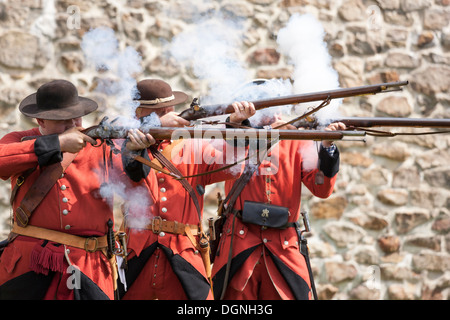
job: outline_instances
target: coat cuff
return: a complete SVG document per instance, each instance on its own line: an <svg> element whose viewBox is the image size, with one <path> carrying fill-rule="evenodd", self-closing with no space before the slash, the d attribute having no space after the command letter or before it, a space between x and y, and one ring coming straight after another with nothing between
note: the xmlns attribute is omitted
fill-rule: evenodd
<svg viewBox="0 0 450 320"><path fill-rule="evenodd" d="M246 119L241 122L242 127L243 126L246 126L251 127L251 123L250 123L249 119ZM230 123L230 116L228 116L225 121L226 123ZM231 125L230 125L226 124L226 128L235 128Z"/></svg>
<svg viewBox="0 0 450 320"><path fill-rule="evenodd" d="M150 161L148 153L146 148L140 151L131 151L123 152L126 147L126 141L122 147L122 161L123 167L127 175L132 181L137 182L144 178L148 175L150 171L150 167L147 166L142 163L131 158L130 153L137 154Z"/></svg>
<svg viewBox="0 0 450 320"><path fill-rule="evenodd" d="M225 141L230 144L233 143L234 148L235 147L241 146L243 145L239 144L237 138L234 138L232 143L228 140ZM250 121L247 119L246 119L240 123L242 124L240 125L251 127ZM234 126L228 124L230 121L230 116L228 116L225 121L226 123L226 128L234 128ZM247 147L249 144L249 140L247 137L245 140L244 147Z"/></svg>
<svg viewBox="0 0 450 320"><path fill-rule="evenodd" d="M319 158L320 164L319 169L323 172L325 176L331 178L337 174L339 170L340 156L340 155L339 151L337 147L332 155L322 146L320 148L319 154Z"/></svg>
<svg viewBox="0 0 450 320"><path fill-rule="evenodd" d="M38 162L39 166L47 166L62 161L63 157L60 146L59 139L57 134L53 134L49 135L46 135L36 138L34 145L34 152L38 158Z"/></svg>

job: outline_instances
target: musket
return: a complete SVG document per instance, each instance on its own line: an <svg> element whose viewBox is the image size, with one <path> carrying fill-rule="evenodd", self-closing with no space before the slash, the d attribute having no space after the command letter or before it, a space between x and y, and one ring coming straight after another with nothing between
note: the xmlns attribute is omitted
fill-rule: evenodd
<svg viewBox="0 0 450 320"><path fill-rule="evenodd" d="M185 127L181 128L177 127L143 127L138 129L144 133L148 133L152 135L154 139L158 140L197 139L222 139L226 140L247 139L254 139L258 140L265 139L269 140L273 139L286 140L316 140L314 141L328 140L332 141L337 140L341 140L347 136L352 137L365 135L364 131L338 131L316 130L273 130L249 128L245 129L209 127L204 128L200 127ZM84 134L96 140L126 139L130 128L126 126L113 125L105 116L98 125L92 126L80 131ZM35 139L40 136L28 136L22 138L22 141Z"/></svg>
<svg viewBox="0 0 450 320"><path fill-rule="evenodd" d="M388 127L403 127L426 128L450 128L450 119L440 118L407 118L385 117L344 117L331 120L329 123L340 122L344 123L347 127L352 128ZM317 128L319 124L317 120L314 118L309 117L308 119L302 119L291 124L298 128L301 127L310 129Z"/></svg>
<svg viewBox="0 0 450 320"><path fill-rule="evenodd" d="M393 82L371 85L339 89L309 93L299 94L252 101L256 110L277 106L288 105L317 101L323 101L342 98L366 95L373 95L379 93L386 92L399 91L403 89L400 87L407 85L409 81L400 81L396 82ZM232 104L221 104L204 106L200 106L195 98L190 107L179 114L179 116L189 121L209 117L233 113L234 111Z"/></svg>
<svg viewBox="0 0 450 320"><path fill-rule="evenodd" d="M440 118L406 118L384 117L348 117L331 120L329 123L340 122L344 123L348 130L352 130L365 131L367 135L370 135L380 137L392 137L402 135L428 135L435 134L450 133L450 130L417 131L409 132L392 132L384 130L376 130L370 128L377 127L381 127L385 128L390 127L399 127L443 129L450 129L450 119ZM300 128L315 129L319 127L319 122L312 116L308 117L305 117L291 123L295 127Z"/></svg>
<svg viewBox="0 0 450 320"><path fill-rule="evenodd" d="M316 141L327 140L332 141L341 140L345 137L360 137L365 136L365 131L338 131L316 130L280 130L256 129L252 128L248 129L220 128L209 128L190 127L180 128L168 127L139 128L144 133L148 133L152 135L154 139L159 140L198 139L216 139L231 140L233 144L239 139L244 142L251 141L269 141L272 143L281 140L312 140ZM111 146L113 152L116 153L120 152L110 140L115 139L126 139L130 128L125 126L113 125L105 117L99 124L80 131L90 137L96 140L100 140L100 143L94 146L100 146L104 142ZM144 164L158 171L168 175L176 179L182 179L187 177L182 177L159 166L139 155L128 154L131 158ZM38 138L39 136L22 137L22 141L34 139ZM228 166L236 165L235 163Z"/></svg>
<svg viewBox="0 0 450 320"><path fill-rule="evenodd" d="M256 129L254 128L246 129L207 127L208 128L194 127L185 127L181 128L173 127L155 127L151 128L141 128L142 133L149 133L156 140L196 139L222 139L226 140L245 139L254 139L258 140L263 139L272 140L270 139L289 140L313 140L317 141L324 140L341 140L347 136L353 137L358 136L363 136L366 134L361 131L338 131L316 130L278 130ZM119 126L113 126L103 121L100 124L86 129L81 132L94 139L123 139L127 138L128 128Z"/></svg>

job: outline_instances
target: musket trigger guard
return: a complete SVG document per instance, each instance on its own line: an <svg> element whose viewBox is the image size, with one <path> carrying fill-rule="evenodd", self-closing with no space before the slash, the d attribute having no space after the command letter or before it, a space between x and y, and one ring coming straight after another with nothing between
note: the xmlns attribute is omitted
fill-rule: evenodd
<svg viewBox="0 0 450 320"><path fill-rule="evenodd" d="M98 138L100 139L96 139L96 144L91 145L94 147L99 147L103 144L104 140L103 138ZM100 140L100 142L97 142L97 140Z"/></svg>

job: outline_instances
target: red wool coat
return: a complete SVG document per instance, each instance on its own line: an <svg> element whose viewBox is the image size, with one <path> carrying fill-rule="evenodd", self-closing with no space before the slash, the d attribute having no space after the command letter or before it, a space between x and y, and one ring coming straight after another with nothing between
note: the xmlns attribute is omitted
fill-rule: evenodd
<svg viewBox="0 0 450 320"><path fill-rule="evenodd" d="M267 271L278 294L283 299L290 299L295 297L288 283L295 281L304 281L302 291L308 290L311 286L305 259L299 251L299 240L295 228L291 227L280 229L269 228L265 230L254 224L244 223L236 217L233 245L233 259L232 270L239 268L232 276L229 285L238 292L245 290L247 283L252 274L256 264L261 257L262 252L267 267ZM280 141L270 154L271 161L264 160L260 167L247 184L238 198L234 206L238 211L243 208L245 200L267 203L269 195L271 204L289 208L289 222L299 221L301 206L302 183L317 197L326 198L332 193L336 178L335 169L330 169L326 174L323 184L317 185L314 178L319 169L307 169L300 149L316 152L318 150L308 147L311 141ZM229 217L224 226L218 254L215 259L212 271L215 297L219 297L222 289L225 267L227 263L230 246L233 217ZM320 156L323 166L334 167L338 158L338 152L333 160L322 150ZM225 184L225 191L229 192L234 182L228 180ZM303 298L307 298L310 292L303 292ZM284 281L279 277L286 278L289 273L291 278ZM283 275L277 270L284 270ZM255 295L252 299L259 299Z"/></svg>
<svg viewBox="0 0 450 320"><path fill-rule="evenodd" d="M187 236L168 233L155 233L150 230L142 230L134 222L135 228L126 229L129 239L128 246L130 250L127 278L128 291L123 293L125 299L181 299L185 295L165 295L160 292L151 295L149 291L160 282L166 282L163 286L175 288L177 284L172 284L170 279L165 280L156 278L159 274L154 270L161 268L146 262L155 251L157 246L163 248L167 259L171 260L171 268L178 278L172 280L181 282L186 298L191 299L207 299L212 297L209 283L201 255ZM175 221L185 224L198 225L199 219L196 208L188 193L183 187L180 182L165 174L159 173L152 169L144 181L149 191L153 195L154 202L150 209L146 211L147 219L143 220L130 212L131 219L148 222L152 218L158 216L169 221ZM203 141L193 140L188 140L183 144L179 144L177 151L172 154L172 162L183 176L188 176L211 171L222 167L227 164L227 151L232 152L229 145L215 147ZM228 169L209 174L196 177L187 178L188 183L194 188L201 210L203 210L203 196L198 193L198 188L221 181L238 177L242 166L238 165L233 169ZM158 146L159 150L164 150L171 142L165 141ZM141 264L140 268L134 266Z"/></svg>
<svg viewBox="0 0 450 320"><path fill-rule="evenodd" d="M52 298L70 299L75 298L114 299L113 285L110 262L101 251L89 253L84 250L68 246L66 252L62 245L24 236L19 236L7 246L0 258L0 297L16 299L8 294L15 288L26 288L26 290L18 289L19 298L27 297L31 299ZM100 196L100 186L107 181L111 173L108 163L104 165L103 147L94 147L88 144L78 154L32 214L28 225L40 227L80 236L102 236L107 233L107 219L113 219L111 204ZM0 140L0 177L5 180L10 179L13 187L22 172L33 167L38 167L25 181L18 191L13 204L13 211L18 206L26 193L41 171L38 162L35 140L20 142L22 137L41 135L37 127L31 130L9 133ZM71 274L68 269L69 264L66 255L71 264L79 268L81 272L81 291L69 290L66 281ZM113 156L114 166L119 173L123 172L120 158ZM50 153L60 148L53 145L58 144L57 140L49 140L53 146L46 146ZM45 277L42 275L52 275L56 272L56 277ZM109 159L109 151L105 159Z"/></svg>

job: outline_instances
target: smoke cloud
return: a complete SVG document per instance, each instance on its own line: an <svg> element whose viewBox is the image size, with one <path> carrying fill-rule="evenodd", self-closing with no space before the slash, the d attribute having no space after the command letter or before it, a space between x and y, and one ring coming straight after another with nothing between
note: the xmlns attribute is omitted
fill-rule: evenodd
<svg viewBox="0 0 450 320"><path fill-rule="evenodd" d="M331 57L328 52L327 45L324 40L325 32L320 22L311 15L307 14L302 15L294 14L289 20L287 25L278 32L277 42L279 46L278 50L287 57L294 67L293 77L293 91L298 94L303 93L337 89L339 85L338 73L331 67ZM315 113L315 116L321 126L327 125L330 121L339 117L339 107L342 103L342 99L333 99L329 105ZM303 158L303 167L309 171L317 167L318 159L318 147L317 142L307 142L305 147L299 150ZM295 112L302 114L306 112L308 108L317 106L320 101L315 104L303 104L295 107Z"/></svg>
<svg viewBox="0 0 450 320"><path fill-rule="evenodd" d="M95 69L99 73L95 90L108 96L114 103L108 106L107 114L111 118L115 118L112 124L126 130L140 127L144 130L150 126L156 126L160 120L148 117L142 122L135 118L135 110L138 105L134 98L138 97L136 83L134 75L142 71L140 54L130 46L121 49L118 41L113 30L105 27L100 27L89 31L83 36L81 45L85 58L87 66ZM127 217L127 223L130 227L139 229L145 227L152 217L153 201L148 189L143 186L132 186L128 177L119 170L110 170L108 182L101 185L100 194L103 199L123 199Z"/></svg>
<svg viewBox="0 0 450 320"><path fill-rule="evenodd" d="M327 45L324 40L325 32L320 22L311 15L307 14L302 15L294 14L289 20L287 25L279 31L277 39L278 47L279 52L287 57L294 67L293 77L293 89L294 93L304 93L336 89L339 88L339 82L338 73L331 67L331 57L328 52ZM320 124L325 125L339 116L339 107L342 103L342 99L332 99L331 104L315 113ZM319 103L299 106L296 111L304 113L309 106L317 106Z"/></svg>
<svg viewBox="0 0 450 320"><path fill-rule="evenodd" d="M173 39L169 46L168 50L171 55L180 62L189 65L196 77L207 82L209 88L207 96L202 97L202 104L224 103L229 102L234 89L243 84L248 79L249 75L246 68L238 54L238 48L242 42L243 34L244 29L240 21L226 20L220 12L218 12L212 16L197 20L195 25L191 25L183 32Z"/></svg>
<svg viewBox="0 0 450 320"><path fill-rule="evenodd" d="M233 100L240 100L252 101L282 96L291 95L292 93L292 85L289 79L284 80L282 79L271 79L267 80L263 79L257 79L240 86L234 93ZM269 108L257 110L256 114L249 119L251 124L254 126L261 126L266 125L272 122L275 116L282 115L291 115L291 108L284 106L278 106Z"/></svg>
<svg viewBox="0 0 450 320"><path fill-rule="evenodd" d="M271 79L264 81L252 81L249 74L237 52L242 40L242 25L240 21L232 21L228 16L226 20L220 12L216 12L178 35L171 43L169 51L174 58L192 68L195 75L202 80L206 80L209 86L208 96L204 97L201 102L205 105L213 103L228 103L235 100L246 100L250 101L272 97L336 89L339 85L338 75L331 65L331 57L328 52L326 43L324 39L325 32L320 22L311 15L307 14L302 15L294 14L289 20L286 26L279 30L277 41L278 49L294 67L294 71L291 77L293 81L278 79ZM285 106L265 109L257 112L250 120L252 125L259 126L266 124L267 119L272 119L277 114L291 115L291 109ZM320 125L324 126L339 116L339 107L343 101L335 99L326 107L315 114ZM300 151L304 159L303 166L307 169L313 169L317 167L318 157L317 151L318 147L316 143L310 142ZM305 104L294 106L292 112L299 115L304 114L309 108L319 105L320 101L314 104Z"/></svg>
<svg viewBox="0 0 450 320"><path fill-rule="evenodd" d="M208 86L207 94L202 99L202 104L229 103L235 100L255 100L298 93L303 93L335 89L339 87L338 75L331 65L331 61L324 38L325 32L319 21L309 14L302 15L294 14L285 27L279 30L277 41L279 52L283 54L294 67L292 80L272 79L260 82L251 80L251 76L238 49L242 44L244 27L241 20L232 21L229 16L225 17L221 12L216 12L202 18L194 19L196 23L190 25L169 44L167 50L173 57L192 71L197 78L206 82ZM132 100L136 96L136 83L133 74L141 71L139 54L130 46L121 51L112 29L98 28L85 33L82 43L82 48L88 62L101 72L110 74L115 81L104 86L100 83L97 89L116 98L115 108L124 116L119 121L131 127L138 127L137 123L132 121L137 104ZM312 169L317 167L318 157L317 153L318 145L311 141L299 151L303 157L303 168ZM259 111L250 119L253 125L261 125L267 117L271 118L277 114L290 115L291 107L275 107ZM323 125L340 115L338 109L342 101L333 99L329 106L316 113L319 123ZM307 109L320 103L296 106L291 112L302 115ZM126 194L127 188L122 184L116 183L115 192L129 199L132 195ZM148 215L138 208L133 208L139 218L135 218L136 224L146 224L140 218L146 219ZM154 126L159 120L149 117L144 125ZM151 203L146 203L139 208L150 207ZM144 201L138 201L141 205Z"/></svg>
<svg viewBox="0 0 450 320"><path fill-rule="evenodd" d="M148 189L143 186L132 186L126 179L126 177L121 177L115 172L110 173L109 182L101 185L100 194L103 199L123 199L127 225L132 228L141 229L148 225L153 215L153 201L149 193ZM113 205L112 201L108 202Z"/></svg>
<svg viewBox="0 0 450 320"><path fill-rule="evenodd" d="M122 115L133 118L138 104L134 99L137 95L136 81L134 75L142 71L141 62L141 57L137 51L129 45L121 50L117 39L113 30L105 27L100 27L91 30L84 35L82 39L81 47L85 56L87 65L96 69L104 80L99 79L97 84L96 91L104 93L110 98L114 100L113 106L113 110L108 110L108 114Z"/></svg>

